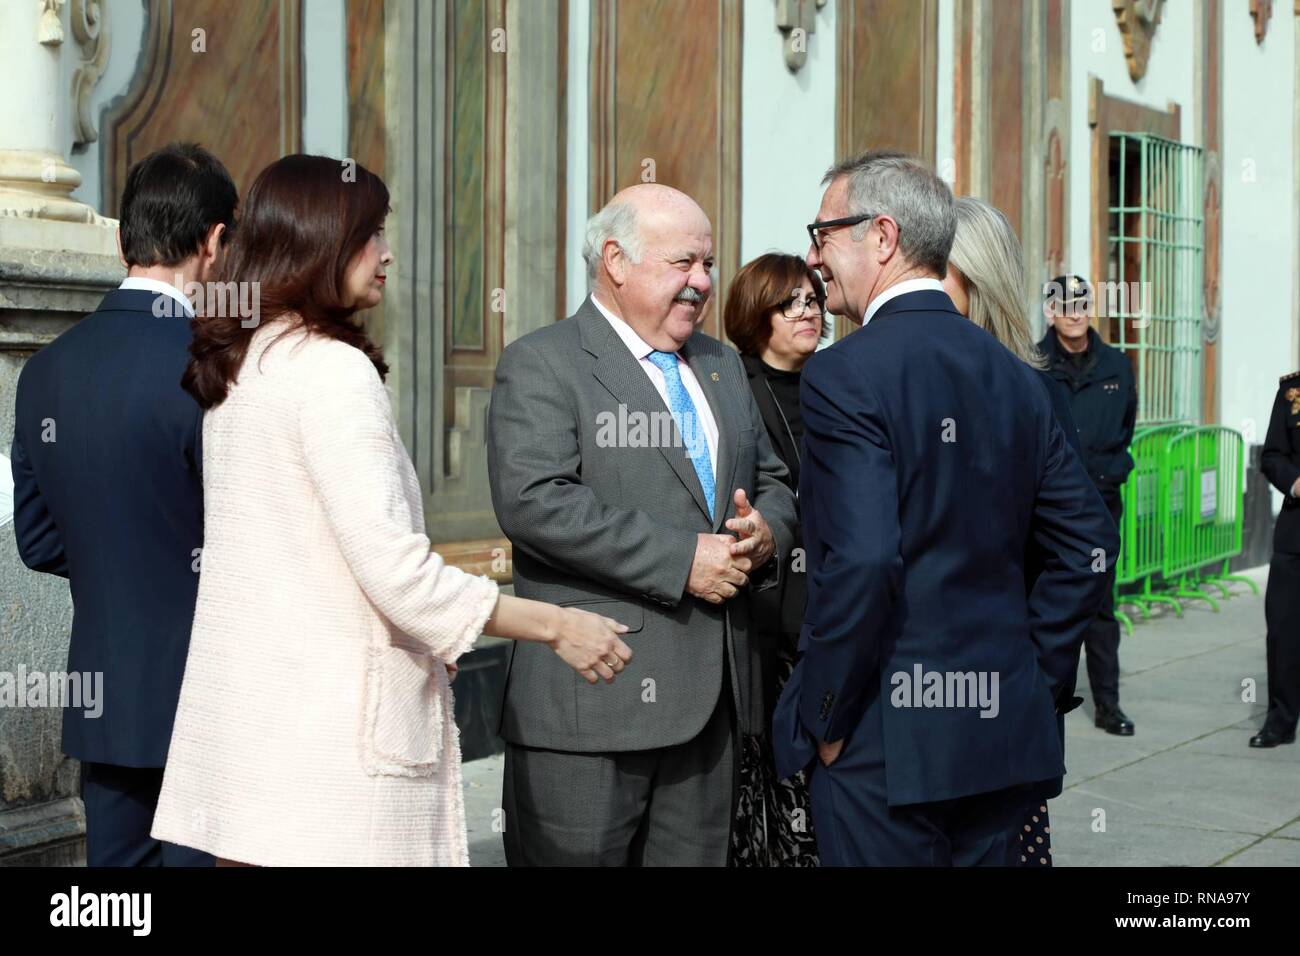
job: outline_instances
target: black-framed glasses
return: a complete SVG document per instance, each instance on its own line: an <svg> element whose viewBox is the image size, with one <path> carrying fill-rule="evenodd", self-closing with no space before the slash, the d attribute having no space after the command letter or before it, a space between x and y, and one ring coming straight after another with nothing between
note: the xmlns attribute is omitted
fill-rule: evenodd
<svg viewBox="0 0 1300 956"><path fill-rule="evenodd" d="M811 223L807 227L813 246L820 251L821 247L819 232L842 226L852 226L875 218L880 214L868 213L859 215Z"/></svg>
<svg viewBox="0 0 1300 956"><path fill-rule="evenodd" d="M820 319L822 315L822 306L816 295L810 294L805 297L801 289L796 289L781 305L781 311L784 318L790 322L796 322L802 320L806 314L813 319Z"/></svg>

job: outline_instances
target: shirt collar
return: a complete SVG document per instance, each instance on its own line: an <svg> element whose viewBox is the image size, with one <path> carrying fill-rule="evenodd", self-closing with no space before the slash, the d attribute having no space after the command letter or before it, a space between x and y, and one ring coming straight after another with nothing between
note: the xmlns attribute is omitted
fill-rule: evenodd
<svg viewBox="0 0 1300 956"><path fill-rule="evenodd" d="M888 288L873 299L868 306L863 321L864 326L869 323L882 306L891 299L907 293L926 290L943 291L943 287L940 280L930 277L924 277L902 281Z"/></svg>
<svg viewBox="0 0 1300 956"><path fill-rule="evenodd" d="M629 324L612 313L592 294L589 299L597 309L607 320L633 355L639 361L645 359L654 349L642 339Z"/></svg>
<svg viewBox="0 0 1300 956"><path fill-rule="evenodd" d="M168 296L183 306L187 315L193 317L195 313L191 302L185 297L181 291L169 283L146 277L128 277L124 279L119 287L120 290L128 290L145 291Z"/></svg>

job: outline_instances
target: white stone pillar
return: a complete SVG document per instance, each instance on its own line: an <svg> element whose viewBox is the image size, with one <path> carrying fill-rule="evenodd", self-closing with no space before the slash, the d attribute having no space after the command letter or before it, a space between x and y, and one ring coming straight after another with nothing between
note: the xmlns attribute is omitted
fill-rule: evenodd
<svg viewBox="0 0 1300 956"><path fill-rule="evenodd" d="M69 42L65 12L66 0L13 0L0 5L0 68L4 91L0 99L0 244L13 247L48 248L95 254L115 254L114 223L97 215L95 211L70 195L81 183L80 174L67 163L61 148L64 128L72 121L70 91L61 88L60 58ZM50 223L77 224L83 228L49 227Z"/></svg>
<svg viewBox="0 0 1300 956"><path fill-rule="evenodd" d="M90 209L70 199L70 192L80 184L80 175L65 162L59 148L62 99L59 95L60 60L64 41L64 30L59 14L62 0L19 0L5 5L0 17L0 69L4 70L6 93L0 100L0 210L5 214L69 221L88 221Z"/></svg>

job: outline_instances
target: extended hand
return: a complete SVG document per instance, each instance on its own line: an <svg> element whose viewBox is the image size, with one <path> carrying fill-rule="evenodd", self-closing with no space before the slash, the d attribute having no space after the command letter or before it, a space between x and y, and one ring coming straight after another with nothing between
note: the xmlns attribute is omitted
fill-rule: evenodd
<svg viewBox="0 0 1300 956"><path fill-rule="evenodd" d="M602 678L610 684L632 656L632 651L618 636L628 630L627 626L609 618L576 608L561 608L555 635L549 643L554 651L592 685Z"/></svg>
<svg viewBox="0 0 1300 956"><path fill-rule="evenodd" d="M775 542L771 529L759 511L751 506L743 489L737 489L733 497L736 507L736 516L726 522L725 527L737 533L739 540L730 546L730 551L733 556L750 558L753 570L761 567L775 554Z"/></svg>
<svg viewBox="0 0 1300 956"><path fill-rule="evenodd" d="M688 593L714 604L720 604L732 597L748 583L748 573L753 563L746 556L733 556L731 550L734 540L729 534L702 534L697 535L697 546L686 588Z"/></svg>

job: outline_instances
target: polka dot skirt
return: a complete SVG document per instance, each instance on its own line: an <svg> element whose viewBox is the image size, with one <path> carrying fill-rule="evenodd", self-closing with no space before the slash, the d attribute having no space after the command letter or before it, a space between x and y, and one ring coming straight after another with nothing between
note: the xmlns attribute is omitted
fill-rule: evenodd
<svg viewBox="0 0 1300 956"><path fill-rule="evenodd" d="M1020 832L1021 855L1020 862L1022 866L1029 867L1052 866L1048 810L1045 804L1039 804L1030 808Z"/></svg>

